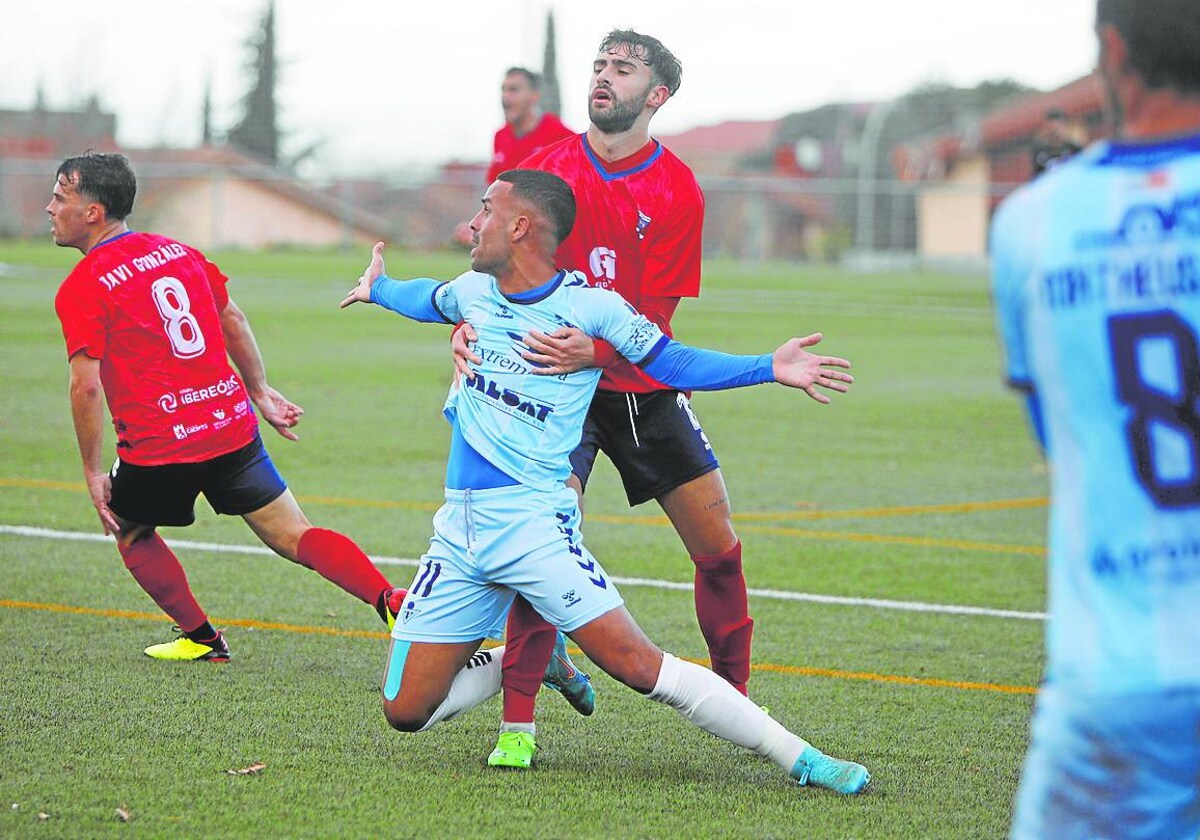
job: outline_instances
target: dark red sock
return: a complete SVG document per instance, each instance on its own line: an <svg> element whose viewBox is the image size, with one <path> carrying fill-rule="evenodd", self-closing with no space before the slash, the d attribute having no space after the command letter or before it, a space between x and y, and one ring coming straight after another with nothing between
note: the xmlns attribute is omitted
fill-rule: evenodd
<svg viewBox="0 0 1200 840"><path fill-rule="evenodd" d="M552 656L557 631L519 594L515 599L508 618L505 650L502 665L503 721L511 723L533 723L536 696Z"/></svg>
<svg viewBox="0 0 1200 840"><path fill-rule="evenodd" d="M374 607L378 602L383 591L392 586L372 563L365 553L349 538L337 532L322 528L312 527L305 531L297 543L297 557L299 562L354 596Z"/></svg>
<svg viewBox="0 0 1200 840"><path fill-rule="evenodd" d="M695 600L698 622L709 649L712 670L744 694L750 671L750 653L753 622L749 615L745 580L742 571L742 545L740 541L723 554L691 558L695 565Z"/></svg>
<svg viewBox="0 0 1200 840"><path fill-rule="evenodd" d="M157 532L126 547L117 545L126 567L143 589L165 613L173 619L184 633L193 632L207 622L207 617L192 594L183 568L176 557Z"/></svg>

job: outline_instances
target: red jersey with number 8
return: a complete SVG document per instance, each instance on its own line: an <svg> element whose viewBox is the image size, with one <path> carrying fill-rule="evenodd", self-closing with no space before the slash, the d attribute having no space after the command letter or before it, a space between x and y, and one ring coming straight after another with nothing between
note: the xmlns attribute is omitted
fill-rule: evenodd
<svg viewBox="0 0 1200 840"><path fill-rule="evenodd" d="M56 295L55 309L61 323L69 357L81 352L100 361L100 375L117 436L118 455L124 462L144 466L205 461L249 444L258 428L246 389L229 363L219 313L228 304L227 277L198 251L164 236L130 231L94 247L64 280Z"/></svg>

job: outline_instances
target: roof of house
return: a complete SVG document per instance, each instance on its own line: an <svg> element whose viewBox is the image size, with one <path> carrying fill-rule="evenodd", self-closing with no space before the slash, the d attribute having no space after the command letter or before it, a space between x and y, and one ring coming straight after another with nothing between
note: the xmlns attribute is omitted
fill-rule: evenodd
<svg viewBox="0 0 1200 840"><path fill-rule="evenodd" d="M893 149L893 158L896 169L903 180L942 177L956 158L1030 141L1043 128L1047 112L1060 109L1069 119L1082 121L1103 110L1103 98L1100 84L1094 74L1089 74L1052 91L1033 93L1019 97L989 113L966 130L932 135Z"/></svg>
<svg viewBox="0 0 1200 840"><path fill-rule="evenodd" d="M677 134L657 137L672 151L684 159L689 153L723 153L738 155L769 149L781 120L729 120L717 124L693 128Z"/></svg>
<svg viewBox="0 0 1200 840"><path fill-rule="evenodd" d="M1069 119L1081 119L1103 107L1101 84L1094 74L1089 74L1052 91L1020 97L1010 104L991 112L981 120L979 128L980 142L983 148L991 148L1014 140L1033 136L1042 128L1047 111L1062 110Z"/></svg>
<svg viewBox="0 0 1200 840"><path fill-rule="evenodd" d="M349 205L335 196L304 185L288 174L252 158L229 146L206 146L191 149L163 148L129 149L125 152L139 173L160 178L185 179L195 177L210 177L217 174L226 173L255 182L261 187L284 198L348 223L360 232L377 237L384 235L390 228L386 220L376 214Z"/></svg>

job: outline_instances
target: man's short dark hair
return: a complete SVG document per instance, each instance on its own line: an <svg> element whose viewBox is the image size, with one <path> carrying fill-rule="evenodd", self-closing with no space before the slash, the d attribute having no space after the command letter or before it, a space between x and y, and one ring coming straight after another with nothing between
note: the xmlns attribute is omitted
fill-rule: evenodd
<svg viewBox="0 0 1200 840"><path fill-rule="evenodd" d="M505 79L509 76L516 75L524 77L527 82L534 91L540 91L542 79L541 75L526 68L517 66L512 66L505 73Z"/></svg>
<svg viewBox="0 0 1200 840"><path fill-rule="evenodd" d="M602 41L599 48L599 52L611 52L620 47L626 47L630 55L642 61L651 68L656 82L665 85L673 96L681 85L682 68L680 62L662 42L651 36L644 35L632 30L614 29L608 33Z"/></svg>
<svg viewBox="0 0 1200 840"><path fill-rule="evenodd" d="M1097 21L1099 25L1110 24L1118 30L1128 47L1130 64L1149 88L1171 88L1181 93L1200 94L1200 3L1195 0L1097 0Z"/></svg>
<svg viewBox="0 0 1200 840"><path fill-rule="evenodd" d="M98 153L90 150L81 155L68 158L60 164L55 177L64 175L81 195L85 195L105 208L107 218L116 221L124 220L132 210L137 188L135 175L127 158L119 153Z"/></svg>
<svg viewBox="0 0 1200 840"><path fill-rule="evenodd" d="M516 169L503 172L496 179L513 185L513 195L531 204L553 224L556 244L561 243L569 234L573 228L576 216L576 201L570 186L561 178L551 173L538 170Z"/></svg>

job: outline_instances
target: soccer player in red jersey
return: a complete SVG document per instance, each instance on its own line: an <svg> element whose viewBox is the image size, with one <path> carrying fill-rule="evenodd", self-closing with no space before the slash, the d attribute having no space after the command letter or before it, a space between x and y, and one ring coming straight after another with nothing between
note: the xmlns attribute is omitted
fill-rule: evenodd
<svg viewBox="0 0 1200 840"><path fill-rule="evenodd" d="M491 184L500 172L513 168L530 155L574 133L554 114L540 111L541 83L540 75L521 67L513 67L506 71L501 90L501 103L506 124L494 134L494 154L487 173L487 184Z"/></svg>
<svg viewBox="0 0 1200 840"><path fill-rule="evenodd" d="M680 87L681 64L659 40L630 30L614 30L603 39L594 62L589 97L590 126L585 134L560 141L522 161L520 167L549 171L572 186L578 205L577 224L556 253L557 266L585 271L595 285L615 290L670 336L670 321L681 299L699 295L704 199L691 169L648 133L652 117ZM543 365L538 372L554 375L593 365L605 368L577 450L572 456L573 486L582 494L599 450L618 468L631 506L656 499L674 525L693 561L696 612L714 671L744 694L749 674L753 621L749 616L740 542L732 526L730 505L717 459L686 394L666 387L616 355L612 347L565 328L552 335L535 334L529 342L536 352L526 357ZM541 661L553 650L554 631L519 597L510 613L504 675L504 723L501 731L531 731ZM454 337L457 368L468 376L473 331L465 326ZM512 767L499 748L490 761Z"/></svg>
<svg viewBox="0 0 1200 840"><path fill-rule="evenodd" d="M394 589L355 543L340 533L311 526L263 447L254 410L282 436L293 441L303 410L267 384L264 364L247 318L228 295L226 277L197 250L161 235L131 231L125 223L136 196L136 176L122 155L90 153L65 160L58 169L48 212L55 244L80 250L85 255L60 286L54 302L66 342L70 368L70 403L88 490L105 532L116 536L118 551L137 582L182 631L175 640L146 648L145 654L157 659L229 661L229 646L194 598L180 562L156 531L158 525L184 526L193 523L195 498L202 492L217 513L241 515L258 537L277 554L311 569L370 605L391 625L404 590ZM104 469L102 449L105 400L116 428L118 457L110 472Z"/></svg>
<svg viewBox="0 0 1200 840"><path fill-rule="evenodd" d="M504 108L504 123L492 141L492 165L486 169L488 185L500 174L541 149L575 133L565 126L556 114L541 114L541 76L523 67L510 67L504 74L504 82L500 87L500 107Z"/></svg>
<svg viewBox="0 0 1200 840"><path fill-rule="evenodd" d="M514 167L531 154L574 134L555 114L543 113L540 108L541 90L541 76L523 67L511 67L506 71L501 88L501 104L506 122L494 135L493 156L486 174L485 187L495 181L498 174ZM472 247L472 233L466 221L457 224L453 237L454 241L467 248Z"/></svg>

